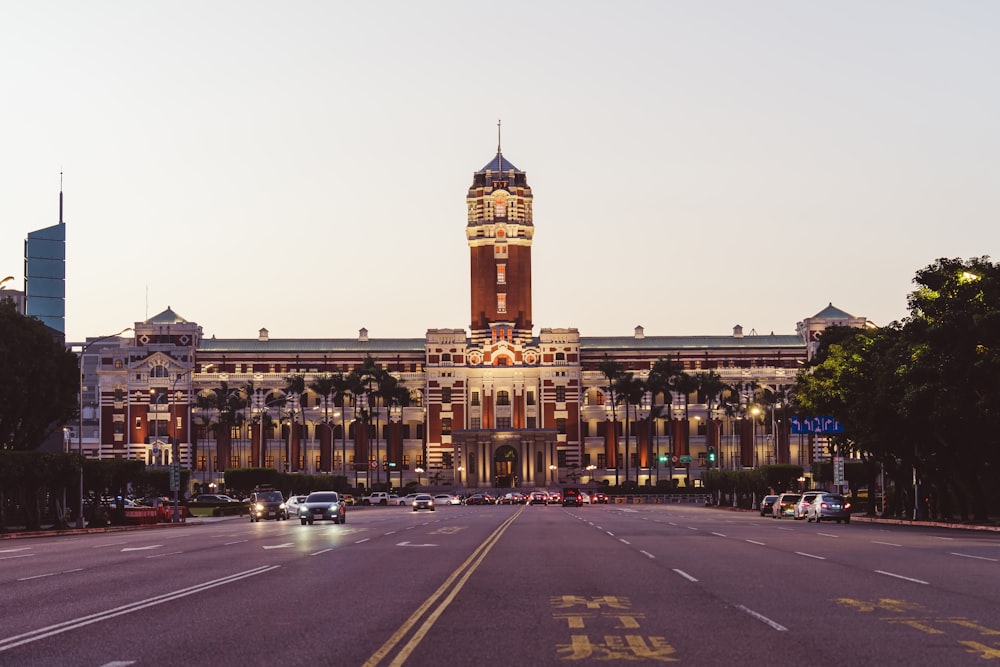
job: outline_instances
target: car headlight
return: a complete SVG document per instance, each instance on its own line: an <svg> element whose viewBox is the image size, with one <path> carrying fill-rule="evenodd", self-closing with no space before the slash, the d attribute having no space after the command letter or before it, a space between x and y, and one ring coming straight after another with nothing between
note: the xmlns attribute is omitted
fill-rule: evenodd
<svg viewBox="0 0 1000 667"><path fill-rule="evenodd" d="M257 511L261 511L265 508L264 507L262 503L258 503L254 506Z"/></svg>

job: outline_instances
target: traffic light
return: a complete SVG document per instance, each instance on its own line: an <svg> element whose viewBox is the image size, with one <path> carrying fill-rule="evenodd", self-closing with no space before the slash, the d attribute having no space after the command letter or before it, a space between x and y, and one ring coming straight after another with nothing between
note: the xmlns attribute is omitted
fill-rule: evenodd
<svg viewBox="0 0 1000 667"><path fill-rule="evenodd" d="M707 453L708 457L708 462L710 466L715 464L716 460L716 452L714 447L710 446Z"/></svg>

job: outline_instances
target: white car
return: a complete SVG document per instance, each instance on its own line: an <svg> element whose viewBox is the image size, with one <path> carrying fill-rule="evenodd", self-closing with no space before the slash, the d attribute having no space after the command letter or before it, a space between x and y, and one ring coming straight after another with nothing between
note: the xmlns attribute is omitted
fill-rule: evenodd
<svg viewBox="0 0 1000 667"><path fill-rule="evenodd" d="M461 505L461 499L456 496L449 494L438 494L433 497L433 499L436 505Z"/></svg>
<svg viewBox="0 0 1000 667"><path fill-rule="evenodd" d="M423 494L411 493L399 499L398 504L401 506L411 506L413 502L418 495L427 495Z"/></svg>
<svg viewBox="0 0 1000 667"><path fill-rule="evenodd" d="M287 516L292 517L298 516L298 506L303 503L304 503L307 497L306 495L292 495L285 501L285 505Z"/></svg>

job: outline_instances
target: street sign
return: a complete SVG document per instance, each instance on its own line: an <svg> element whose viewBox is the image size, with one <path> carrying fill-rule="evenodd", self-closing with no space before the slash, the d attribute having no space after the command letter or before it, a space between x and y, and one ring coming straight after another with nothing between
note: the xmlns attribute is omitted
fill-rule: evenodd
<svg viewBox="0 0 1000 667"><path fill-rule="evenodd" d="M372 469L376 469L377 465L377 463L375 460L371 460L369 464L369 468Z"/></svg>
<svg viewBox="0 0 1000 667"><path fill-rule="evenodd" d="M834 484L839 485L844 484L844 458L841 456L835 456L833 460L834 472Z"/></svg>
<svg viewBox="0 0 1000 667"><path fill-rule="evenodd" d="M170 491L179 490L180 484L180 466L179 461L175 461L171 464L170 475Z"/></svg>
<svg viewBox="0 0 1000 667"><path fill-rule="evenodd" d="M672 456L671 457L671 461L675 464L679 462L679 460L678 456L674 455Z"/></svg>
<svg viewBox="0 0 1000 667"><path fill-rule="evenodd" d="M680 462L685 463L689 463L692 461L692 457L688 455L685 455L680 457Z"/></svg>

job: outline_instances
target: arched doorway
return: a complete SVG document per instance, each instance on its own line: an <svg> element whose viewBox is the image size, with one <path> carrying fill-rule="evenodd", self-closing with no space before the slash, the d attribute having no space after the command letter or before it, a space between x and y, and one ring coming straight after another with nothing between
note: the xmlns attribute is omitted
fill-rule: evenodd
<svg viewBox="0 0 1000 667"><path fill-rule="evenodd" d="M519 472L518 459L518 453L514 448L508 445L503 445L495 450L494 463L494 484L496 488L513 488L519 485L518 470Z"/></svg>

